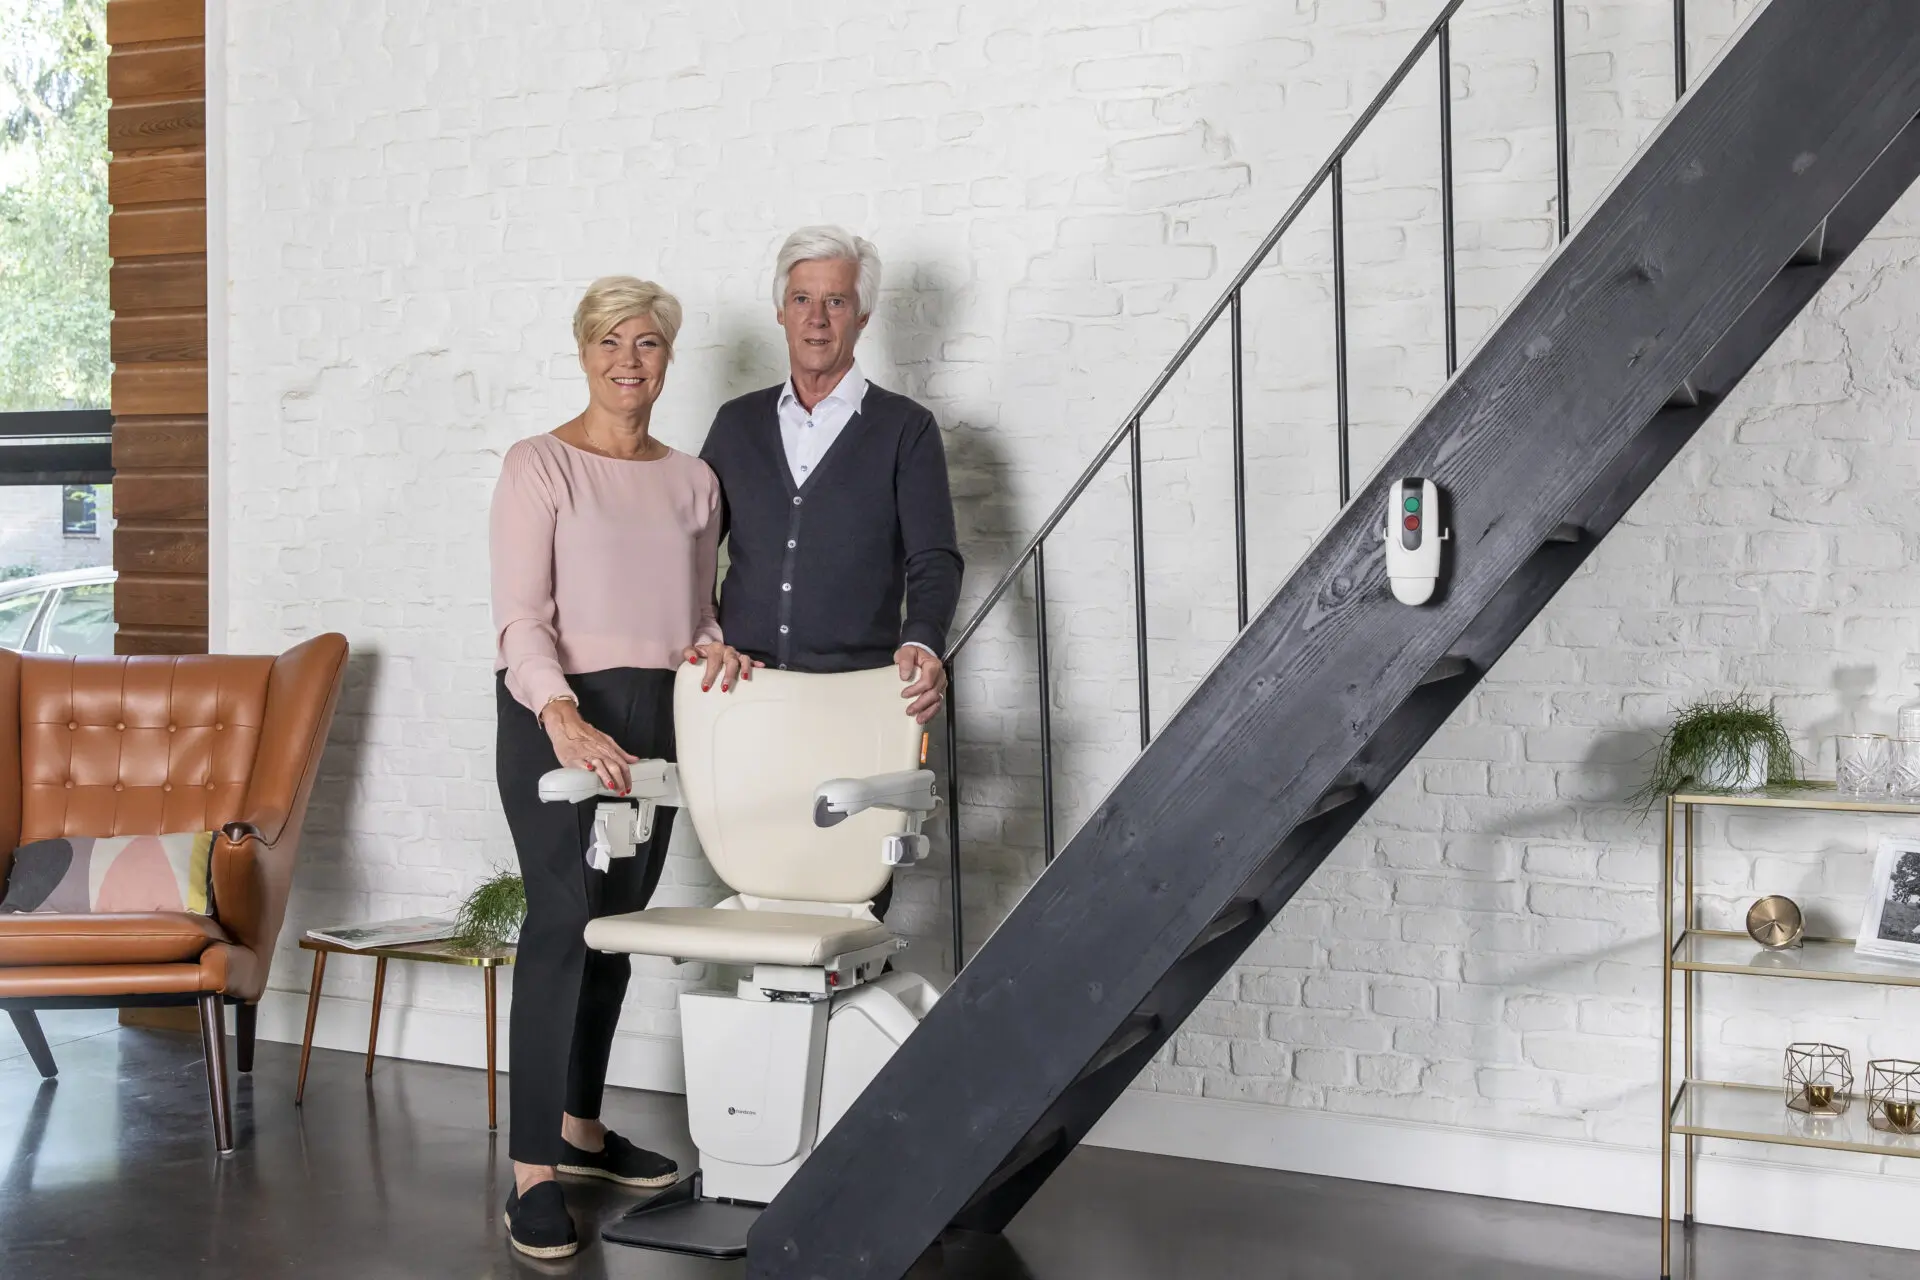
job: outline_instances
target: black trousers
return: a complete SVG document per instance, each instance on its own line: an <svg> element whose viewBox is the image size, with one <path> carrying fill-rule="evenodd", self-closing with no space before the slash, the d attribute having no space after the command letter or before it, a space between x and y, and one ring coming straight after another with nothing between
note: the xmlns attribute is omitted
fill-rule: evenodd
<svg viewBox="0 0 1920 1280"><path fill-rule="evenodd" d="M596 805L541 803L537 779L559 765L546 733L533 713L508 694L503 677L497 678L497 777L528 900L514 968L509 1047L510 1159L546 1166L562 1161L562 1111L584 1119L598 1118L613 1039L630 974L630 957L588 952L583 928L594 917L644 909L658 885L677 809L658 809L651 838L633 857L613 859L607 872L592 871L585 859ZM585 719L635 756L674 760L673 670L620 668L567 677Z"/></svg>

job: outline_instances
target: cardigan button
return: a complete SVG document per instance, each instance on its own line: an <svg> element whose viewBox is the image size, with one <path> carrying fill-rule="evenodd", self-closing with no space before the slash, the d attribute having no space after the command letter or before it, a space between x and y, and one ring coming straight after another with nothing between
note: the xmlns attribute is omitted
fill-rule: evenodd
<svg viewBox="0 0 1920 1280"><path fill-rule="evenodd" d="M789 626L783 624L779 628L779 632L784 635L789 633Z"/></svg>
<svg viewBox="0 0 1920 1280"><path fill-rule="evenodd" d="M793 499L793 505L797 506L802 505L802 498L796 495Z"/></svg>
<svg viewBox="0 0 1920 1280"><path fill-rule="evenodd" d="M782 588L783 592L791 592L791 583L783 583Z"/></svg>
<svg viewBox="0 0 1920 1280"><path fill-rule="evenodd" d="M793 539L789 539L786 546L790 549L797 547L797 541Z"/></svg>

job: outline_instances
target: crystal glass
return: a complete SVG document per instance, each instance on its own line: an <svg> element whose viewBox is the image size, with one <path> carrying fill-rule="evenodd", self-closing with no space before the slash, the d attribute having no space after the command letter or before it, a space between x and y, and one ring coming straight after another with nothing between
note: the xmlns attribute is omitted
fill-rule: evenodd
<svg viewBox="0 0 1920 1280"><path fill-rule="evenodd" d="M1888 789L1892 757L1891 742L1885 735L1877 734L1839 735L1836 740L1836 783L1838 792L1843 795L1862 797L1886 795Z"/></svg>
<svg viewBox="0 0 1920 1280"><path fill-rule="evenodd" d="M1920 737L1894 739L1891 743L1890 790L1894 796L1903 799L1920 801Z"/></svg>

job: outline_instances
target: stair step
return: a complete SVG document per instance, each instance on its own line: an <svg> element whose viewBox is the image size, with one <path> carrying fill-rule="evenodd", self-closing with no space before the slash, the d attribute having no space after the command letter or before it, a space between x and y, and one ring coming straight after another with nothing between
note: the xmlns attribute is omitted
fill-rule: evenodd
<svg viewBox="0 0 1920 1280"><path fill-rule="evenodd" d="M1442 682L1473 673L1474 667L1472 661L1465 656L1457 655L1449 655L1441 658L1423 675L1416 687L1421 687Z"/></svg>
<svg viewBox="0 0 1920 1280"><path fill-rule="evenodd" d="M1183 951L1181 959L1186 959L1226 935L1250 923L1259 917L1260 911L1257 899L1239 899L1233 902L1209 923L1198 938Z"/></svg>
<svg viewBox="0 0 1920 1280"><path fill-rule="evenodd" d="M1813 266L1821 264L1824 258L1828 226L1828 220L1823 220L1820 224L1789 260L1789 266Z"/></svg>
<svg viewBox="0 0 1920 1280"><path fill-rule="evenodd" d="M1075 1084L1099 1072L1124 1056L1160 1029L1161 1019L1158 1014L1136 1012L1128 1017L1075 1078Z"/></svg>
<svg viewBox="0 0 1920 1280"><path fill-rule="evenodd" d="M1358 785L1347 784L1335 786L1327 791L1304 815L1302 822L1311 821L1346 806L1357 802L1364 797L1364 789Z"/></svg>

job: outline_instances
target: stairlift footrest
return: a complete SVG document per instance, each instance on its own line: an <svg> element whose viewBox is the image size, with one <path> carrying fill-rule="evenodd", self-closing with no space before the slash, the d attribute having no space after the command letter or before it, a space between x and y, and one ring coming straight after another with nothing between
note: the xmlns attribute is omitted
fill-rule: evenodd
<svg viewBox="0 0 1920 1280"><path fill-rule="evenodd" d="M747 1234L762 1210L758 1206L704 1198L702 1174L698 1170L636 1205L601 1231L603 1240L612 1243L712 1258L739 1258L747 1255Z"/></svg>

